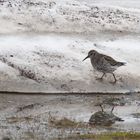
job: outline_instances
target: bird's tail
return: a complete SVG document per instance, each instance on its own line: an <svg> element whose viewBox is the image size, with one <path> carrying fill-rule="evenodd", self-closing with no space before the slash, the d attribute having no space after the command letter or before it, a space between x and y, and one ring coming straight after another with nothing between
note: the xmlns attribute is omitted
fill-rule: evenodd
<svg viewBox="0 0 140 140"><path fill-rule="evenodd" d="M118 61L117 66L125 66L126 64L126 62L119 62Z"/></svg>

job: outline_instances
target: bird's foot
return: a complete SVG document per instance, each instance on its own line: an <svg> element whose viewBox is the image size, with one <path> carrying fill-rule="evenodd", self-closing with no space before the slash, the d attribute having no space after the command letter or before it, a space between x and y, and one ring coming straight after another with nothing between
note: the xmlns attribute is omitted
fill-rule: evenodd
<svg viewBox="0 0 140 140"><path fill-rule="evenodd" d="M103 78L96 77L96 80L101 81L103 81Z"/></svg>
<svg viewBox="0 0 140 140"><path fill-rule="evenodd" d="M115 83L116 85L117 80L109 82L114 85Z"/></svg>

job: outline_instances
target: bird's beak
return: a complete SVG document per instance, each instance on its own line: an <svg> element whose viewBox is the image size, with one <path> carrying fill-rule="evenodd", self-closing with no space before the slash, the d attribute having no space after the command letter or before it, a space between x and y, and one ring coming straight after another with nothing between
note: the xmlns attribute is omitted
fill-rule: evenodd
<svg viewBox="0 0 140 140"><path fill-rule="evenodd" d="M89 54L87 57L83 59L83 61L87 59L88 57L89 59Z"/></svg>

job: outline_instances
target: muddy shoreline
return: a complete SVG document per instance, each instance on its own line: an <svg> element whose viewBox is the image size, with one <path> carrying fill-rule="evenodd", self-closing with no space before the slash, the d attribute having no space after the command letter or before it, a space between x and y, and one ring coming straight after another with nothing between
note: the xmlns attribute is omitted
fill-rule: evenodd
<svg viewBox="0 0 140 140"><path fill-rule="evenodd" d="M10 131L10 135L14 138L18 138L27 134L26 132L31 132L38 135L38 136L42 135L45 139L47 134L47 138L54 138L72 136L78 133L84 135L90 133L96 134L107 132L140 132L140 120L139 116L140 108L139 110L140 99L140 95L138 94L124 95L126 94L118 95L114 94L110 95L93 94L87 95L88 94L82 95L72 95L68 94L62 95L58 94L54 96L53 94L47 95L48 94L43 95L35 94L7 94L0 94L1 103L0 104L0 124L1 122L0 128L1 132L4 132L0 135L7 135ZM99 106L96 106L96 104L104 99L109 98L123 98L126 103L124 106L116 106L113 113L124 120L123 122L117 122L109 127L103 127L97 126L91 127L87 125L89 120L90 116L94 113L101 110ZM70 123L66 124L61 122L60 125L57 121L66 118L72 122L72 127ZM110 111L111 108L109 106L105 106L105 111ZM50 124L49 122L50 114L53 119ZM83 125L78 126L79 123Z"/></svg>

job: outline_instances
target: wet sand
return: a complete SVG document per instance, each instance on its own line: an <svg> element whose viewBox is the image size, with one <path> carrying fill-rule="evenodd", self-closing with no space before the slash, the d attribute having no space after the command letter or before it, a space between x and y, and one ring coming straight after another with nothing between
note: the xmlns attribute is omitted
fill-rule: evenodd
<svg viewBox="0 0 140 140"><path fill-rule="evenodd" d="M28 96L23 94L0 94L0 100L1 98L0 107L0 124L1 124L0 128L2 135L7 135L10 131L10 135L14 138L18 138L20 136L24 135L27 130L32 130L36 133L44 135L43 136L47 135L48 138L58 137L60 135L64 136L71 135L76 133L80 133L85 134L90 132L95 133L110 132L115 131L129 131L140 132L140 119L133 116L130 114L139 113L140 111L139 107L140 103L140 95L135 93L130 95L114 95L109 94L103 95L99 94L93 95L89 94L75 95L66 94L66 95L61 94L55 95L34 95L28 94ZM125 121L123 122L116 123L109 127L99 127L101 126L90 128L81 128L76 129L70 128L64 128L62 129L49 126L48 120L50 116L57 118L55 119L67 118L76 122L88 123L90 116L97 111L102 110L96 104L104 99L109 97L114 98L123 98L126 103L125 106L119 106L115 107L114 111L113 111L115 115L122 118ZM111 107L105 105L105 111L110 111ZM25 119L31 119L29 122Z"/></svg>

